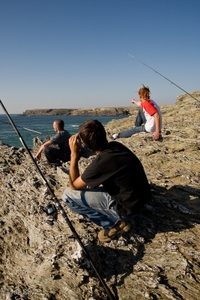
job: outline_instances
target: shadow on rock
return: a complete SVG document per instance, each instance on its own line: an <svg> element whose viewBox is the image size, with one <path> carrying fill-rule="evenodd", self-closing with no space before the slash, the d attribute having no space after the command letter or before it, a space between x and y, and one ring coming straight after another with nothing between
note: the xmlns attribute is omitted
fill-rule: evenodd
<svg viewBox="0 0 200 300"><path fill-rule="evenodd" d="M102 245L91 244L87 246L87 248L93 260L100 270L101 275L109 281L115 275L116 281L114 284L115 287L123 284L126 277L133 273L134 266L142 259L145 252L145 245L150 243L158 233L179 233L184 230L192 228L195 224L200 223L199 218L199 208L200 198L199 200L200 191L187 186L174 186L170 189L163 188L155 185L151 185L152 195L152 200L146 204L144 208L140 213L136 215L132 222L132 227L130 231L106 244ZM160 239L164 241L166 239L164 234ZM194 197L193 202L191 205L191 197ZM90 272L94 273L91 269ZM93 276L96 274L90 274Z"/></svg>
<svg viewBox="0 0 200 300"><path fill-rule="evenodd" d="M135 226L134 224L135 232L143 236L147 240L152 239L156 233L161 232L170 232L168 231L178 232L193 227L195 223L199 223L199 215L200 207L199 209L200 200L199 196L200 194L200 190L198 190L188 186L175 185L169 189L154 185L151 185L152 199L151 201L147 203L141 213L136 216L134 220Z"/></svg>

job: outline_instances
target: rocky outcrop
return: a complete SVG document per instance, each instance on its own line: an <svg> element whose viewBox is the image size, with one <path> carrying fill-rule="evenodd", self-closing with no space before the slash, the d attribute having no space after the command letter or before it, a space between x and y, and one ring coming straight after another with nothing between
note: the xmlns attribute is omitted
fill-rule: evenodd
<svg viewBox="0 0 200 300"><path fill-rule="evenodd" d="M200 230L200 190L199 186L200 178L200 111L199 102L186 95L182 95L177 98L176 105L162 106L163 120L162 140L154 141L150 134L144 133L137 134L129 138L118 140L133 151L141 160L151 185L152 199L132 222L132 227L129 232L106 244L100 244L97 238L98 227L84 218L72 212L63 205L61 198L63 192L68 183L69 162L56 169L48 168L42 160L39 166L41 170L93 260L97 269L115 297L120 300L131 299L135 300L154 299L160 299L181 300L185 299L198 300L200 293L200 244L199 240ZM0 239L0 299L55 300L109 299L106 293L88 260L84 256L65 219L59 211L54 214L52 220L48 219L45 211L46 205L50 202L54 203L48 190L26 150L7 146L1 143L0 148L1 152L0 163L1 176ZM137 110L132 116L122 120L114 120L106 126L106 130L113 133L133 125ZM87 153L79 159L81 173L94 157L92 153ZM34 157L39 143L31 151ZM200 97L195 95L200 101Z"/></svg>
<svg viewBox="0 0 200 300"><path fill-rule="evenodd" d="M113 107L93 108L88 108L68 109L41 109L27 110L22 114L25 116L43 116L47 115L58 116L56 115L63 116L112 116L129 115L133 113L136 109L135 107L131 106L126 106L122 107Z"/></svg>

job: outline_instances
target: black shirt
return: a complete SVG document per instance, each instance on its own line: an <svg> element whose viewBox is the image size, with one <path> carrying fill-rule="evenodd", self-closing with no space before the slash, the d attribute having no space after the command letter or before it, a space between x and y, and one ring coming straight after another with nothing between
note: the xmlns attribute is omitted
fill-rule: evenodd
<svg viewBox="0 0 200 300"><path fill-rule="evenodd" d="M127 216L129 215L136 214L150 198L150 188L142 165L139 159L126 147L117 141L108 143L108 147L100 153L86 169L80 178L91 188L95 188L102 184L110 195L116 200L116 210L119 215Z"/></svg>

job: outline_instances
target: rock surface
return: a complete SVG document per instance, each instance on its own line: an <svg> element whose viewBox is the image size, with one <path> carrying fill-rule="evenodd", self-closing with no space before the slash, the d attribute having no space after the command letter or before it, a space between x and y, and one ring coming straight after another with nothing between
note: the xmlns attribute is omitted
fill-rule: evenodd
<svg viewBox="0 0 200 300"><path fill-rule="evenodd" d="M141 160L151 185L152 195L152 200L134 220L130 231L109 243L103 244L99 243L97 239L98 227L81 216L73 213L65 207L60 199L64 190L68 183L68 175L69 163L55 169L47 167L43 162L39 163L40 169L66 212L69 219L93 260L99 272L116 299L123 300L132 299L136 300L145 299L196 300L200 299L200 187L200 103L187 95L182 95L178 97L175 105L161 107L163 115L162 141L153 141L151 135L146 133L137 134L129 138L119 140L131 149ZM46 205L52 201L52 197L30 157L25 149L11 147L0 143L1 153L0 161L1 179L0 236L0 299L11 300L15 299L34 300L104 300L109 298L90 264L83 254L82 250L74 237L70 228L60 212L54 214L54 220L47 222L47 216L45 212ZM134 123L137 110L131 116L122 120L114 120L106 126L106 130L113 133L128 127ZM81 173L94 157L90 152L88 157L81 157L79 163ZM192 94L200 101L200 91ZM38 143L31 151L33 157L38 147Z"/></svg>
<svg viewBox="0 0 200 300"><path fill-rule="evenodd" d="M46 115L51 116L49 115L56 116L106 116L111 116L128 115L133 113L136 109L134 106L126 106L121 107L113 107L95 108L91 108L65 109L67 108L59 109L39 109L27 110L22 114L25 116L42 116Z"/></svg>

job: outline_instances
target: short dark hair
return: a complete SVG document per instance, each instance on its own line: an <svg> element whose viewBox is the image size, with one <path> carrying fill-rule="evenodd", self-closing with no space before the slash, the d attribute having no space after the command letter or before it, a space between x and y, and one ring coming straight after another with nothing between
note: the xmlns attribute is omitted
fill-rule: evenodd
<svg viewBox="0 0 200 300"><path fill-rule="evenodd" d="M63 130L64 128L64 121L60 119L58 119L54 121L57 125L60 130Z"/></svg>
<svg viewBox="0 0 200 300"><path fill-rule="evenodd" d="M79 128L79 133L80 137L85 145L87 147L91 150L95 152L96 151L101 151L107 147L108 142L106 136L106 132L104 127L101 122L100 122L97 120L86 120Z"/></svg>

